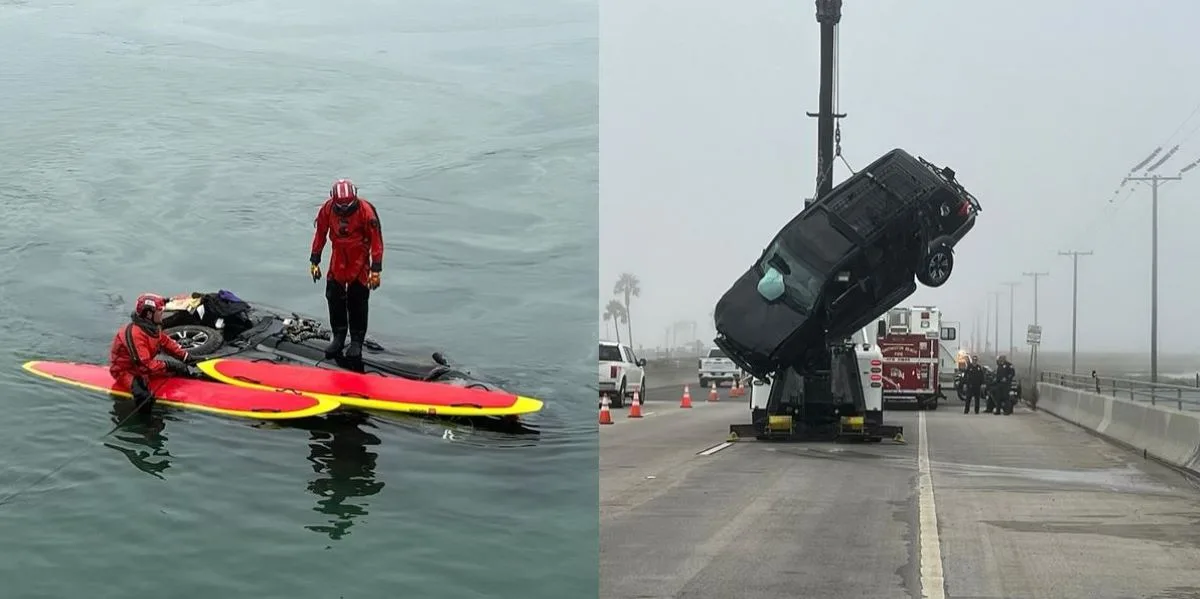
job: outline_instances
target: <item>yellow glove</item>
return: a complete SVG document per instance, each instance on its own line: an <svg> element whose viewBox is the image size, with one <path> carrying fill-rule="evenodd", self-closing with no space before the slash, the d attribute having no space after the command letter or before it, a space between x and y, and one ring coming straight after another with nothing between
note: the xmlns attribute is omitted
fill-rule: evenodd
<svg viewBox="0 0 1200 599"><path fill-rule="evenodd" d="M381 277L379 272L370 272L368 279L368 288L372 290L376 289L380 286L381 282Z"/></svg>
<svg viewBox="0 0 1200 599"><path fill-rule="evenodd" d="M322 273L320 268L318 264L310 264L310 273L314 282L318 281L322 277Z"/></svg>

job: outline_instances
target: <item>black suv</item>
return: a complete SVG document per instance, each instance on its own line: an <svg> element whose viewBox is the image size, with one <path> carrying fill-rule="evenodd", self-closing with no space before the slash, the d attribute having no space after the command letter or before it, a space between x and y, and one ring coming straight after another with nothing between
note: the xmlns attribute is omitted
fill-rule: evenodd
<svg viewBox="0 0 1200 599"><path fill-rule="evenodd" d="M845 340L917 290L914 279L931 288L946 283L953 267L953 247L972 229L981 206L956 180L950 168L939 168L900 149L893 149L804 209L778 233L759 259L717 302L714 313L718 345L745 371L761 379L787 365L804 371L807 357L825 355L826 344Z"/></svg>

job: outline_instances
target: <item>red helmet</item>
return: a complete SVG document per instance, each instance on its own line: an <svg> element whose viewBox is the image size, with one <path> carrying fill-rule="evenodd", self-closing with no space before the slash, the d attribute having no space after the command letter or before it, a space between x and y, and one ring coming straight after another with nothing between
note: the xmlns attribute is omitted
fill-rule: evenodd
<svg viewBox="0 0 1200 599"><path fill-rule="evenodd" d="M357 209L358 203L357 188L352 181L343 178L335 181L330 190L330 197L333 202L333 211L340 216L346 216L352 213Z"/></svg>
<svg viewBox="0 0 1200 599"><path fill-rule="evenodd" d="M142 315L148 310L152 310L158 312L165 309L166 301L163 297L157 294L149 293L144 293L138 296L135 302L134 313L138 315Z"/></svg>
<svg viewBox="0 0 1200 599"><path fill-rule="evenodd" d="M343 178L334 182L330 191L330 198L334 200L336 204L348 204L357 199L357 188L351 180Z"/></svg>

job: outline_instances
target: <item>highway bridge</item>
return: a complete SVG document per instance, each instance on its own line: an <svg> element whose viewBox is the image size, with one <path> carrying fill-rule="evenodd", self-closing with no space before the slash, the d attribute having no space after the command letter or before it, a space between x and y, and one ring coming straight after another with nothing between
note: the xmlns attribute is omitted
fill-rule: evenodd
<svg viewBox="0 0 1200 599"><path fill-rule="evenodd" d="M1012 416L964 415L953 396L937 412L890 411L887 418L904 426L907 444L772 443L747 440L727 443L728 424L749 420L748 398L730 398L726 388L716 403L695 388L694 369L658 367L640 419L628 418L626 409L613 411L614 424L600 426L601 597L606 599L681 598L697 599L852 598L1200 598L1200 485L1190 471L1200 468L1200 389L1051 373L1039 375L1036 409L1023 403ZM684 383L691 384L693 409L678 407Z"/></svg>

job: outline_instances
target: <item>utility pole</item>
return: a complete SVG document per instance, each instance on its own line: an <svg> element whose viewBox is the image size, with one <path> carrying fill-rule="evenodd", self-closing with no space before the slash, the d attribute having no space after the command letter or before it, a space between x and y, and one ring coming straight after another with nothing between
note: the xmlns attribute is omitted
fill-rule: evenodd
<svg viewBox="0 0 1200 599"><path fill-rule="evenodd" d="M982 348L979 353L985 356L987 355L991 347L991 310L990 297L985 302L985 313L983 317L984 336Z"/></svg>
<svg viewBox="0 0 1200 599"><path fill-rule="evenodd" d="M842 0L815 0L816 19L820 26L820 80L818 113L806 113L810 117L816 117L818 121L818 143L817 182L816 193L813 199L804 201L806 208L814 201L823 197L831 191L833 186L834 132L835 120L846 115L834 113L834 96L836 57L836 31L841 19Z"/></svg>
<svg viewBox="0 0 1200 599"><path fill-rule="evenodd" d="M1152 192L1152 258L1151 289L1151 354L1150 358L1151 382L1156 384L1158 375L1157 362L1158 278L1158 189L1163 182L1182 180L1182 170L1178 176L1151 175L1147 176L1126 176L1122 182L1137 181L1150 183ZM1164 162L1165 157L1149 169L1153 170Z"/></svg>
<svg viewBox="0 0 1200 599"><path fill-rule="evenodd" d="M1010 300L1009 304L1010 308L1009 323L1009 346L1010 344L1009 355L1010 359L1015 355L1014 332L1014 321L1015 287L1019 285L1019 281L1015 282L1005 282L1001 284L1008 286L1010 290Z"/></svg>
<svg viewBox="0 0 1200 599"><path fill-rule="evenodd" d="M990 293L994 298L994 313L995 347L994 355L999 356L1000 354L1000 343L999 320L999 307L1000 295L1002 292L998 291L994 291Z"/></svg>
<svg viewBox="0 0 1200 599"><path fill-rule="evenodd" d="M1038 290L1039 279L1050 274L1047 272L1024 272L1022 276L1032 277L1033 281L1033 289L1034 301L1033 303L1034 311L1033 325L1039 325L1038 306L1039 295ZM1030 376L1037 378L1037 358L1039 345L1031 345L1030 352Z"/></svg>
<svg viewBox="0 0 1200 599"><path fill-rule="evenodd" d="M1071 256L1073 263L1072 309L1072 333L1071 356L1071 374L1076 374L1077 325L1078 280L1078 258L1081 256L1088 256L1093 255L1093 251L1073 251L1058 251L1059 255L1066 256Z"/></svg>

